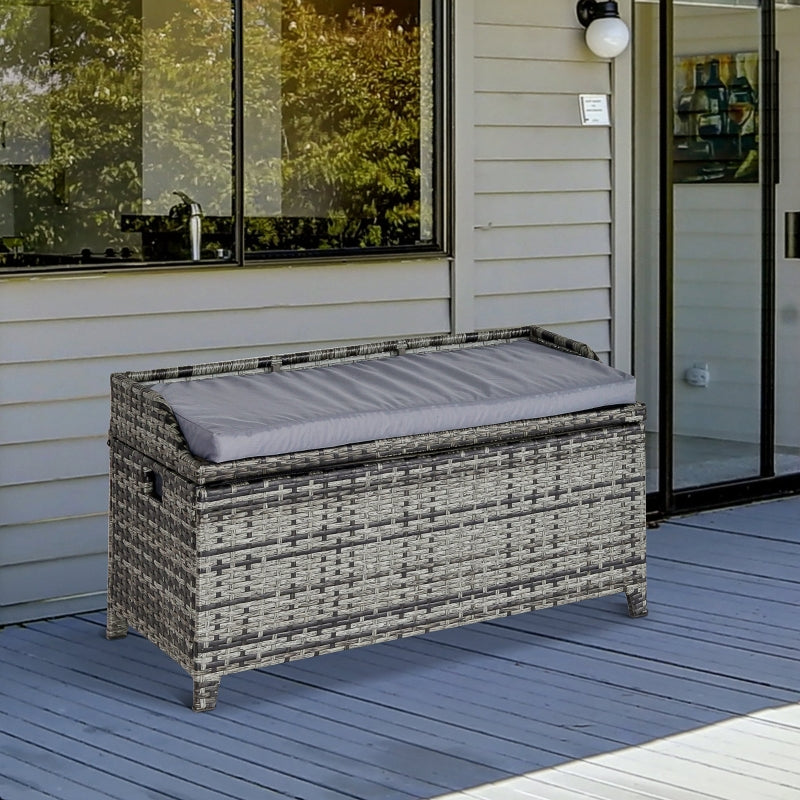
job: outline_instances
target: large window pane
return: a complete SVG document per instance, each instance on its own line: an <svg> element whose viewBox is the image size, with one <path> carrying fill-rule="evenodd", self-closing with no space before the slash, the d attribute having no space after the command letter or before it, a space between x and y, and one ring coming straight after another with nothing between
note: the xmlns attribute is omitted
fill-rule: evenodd
<svg viewBox="0 0 800 800"><path fill-rule="evenodd" d="M231 80L232 68L232 13L230 0L141 0L142 8L142 228L147 257L163 259L198 259L190 251L191 212L202 216L201 260L226 257L232 246L232 140L233 122Z"/></svg>
<svg viewBox="0 0 800 800"><path fill-rule="evenodd" d="M674 439L674 485L677 490L758 476L760 464L761 295L762 283L762 192L759 160L760 34L759 10L753 2L726 5L697 2L675 6L674 155Z"/></svg>
<svg viewBox="0 0 800 800"><path fill-rule="evenodd" d="M249 257L437 246L435 128L438 95L433 0L390 0L357 4L340 0L70 0L33 5L22 0L0 4L0 269L7 271L155 262L241 262L246 253L234 251L239 224ZM243 13L244 63L237 63L234 13ZM243 108L244 150L239 152L237 108ZM233 97L240 74L245 88L241 99Z"/></svg>
<svg viewBox="0 0 800 800"><path fill-rule="evenodd" d="M335 0L245 0L245 181L246 249L254 255L293 251L410 246L433 242L434 44L431 0L386 0L370 3Z"/></svg>
<svg viewBox="0 0 800 800"><path fill-rule="evenodd" d="M203 226L202 251L195 258L217 258L231 243L231 9L228 0L67 0L47 5L4 3L0 9L0 102L3 144L0 155L0 259L7 268L192 259L190 199Z"/></svg>

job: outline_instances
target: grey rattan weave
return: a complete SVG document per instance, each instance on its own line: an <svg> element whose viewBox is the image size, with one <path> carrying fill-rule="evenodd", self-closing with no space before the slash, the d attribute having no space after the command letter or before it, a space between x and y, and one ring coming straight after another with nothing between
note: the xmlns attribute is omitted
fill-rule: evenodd
<svg viewBox="0 0 800 800"><path fill-rule="evenodd" d="M302 368L364 358L388 357L399 351L487 345L500 340L527 337L587 357L596 357L587 347L534 327L435 337L210 365L112 375L111 475L108 637L124 636L131 624L185 668L194 680L194 710L214 708L222 674L602 595L625 592L631 616L646 614L643 407L634 405L219 464L199 460L190 453L168 406L147 382L281 368Z"/></svg>

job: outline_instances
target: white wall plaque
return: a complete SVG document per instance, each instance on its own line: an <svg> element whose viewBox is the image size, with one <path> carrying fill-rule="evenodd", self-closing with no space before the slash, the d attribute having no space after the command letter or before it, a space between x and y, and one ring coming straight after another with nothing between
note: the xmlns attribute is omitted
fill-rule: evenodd
<svg viewBox="0 0 800 800"><path fill-rule="evenodd" d="M607 95L601 94L579 94L581 115L581 124L585 126L610 126L610 121Z"/></svg>

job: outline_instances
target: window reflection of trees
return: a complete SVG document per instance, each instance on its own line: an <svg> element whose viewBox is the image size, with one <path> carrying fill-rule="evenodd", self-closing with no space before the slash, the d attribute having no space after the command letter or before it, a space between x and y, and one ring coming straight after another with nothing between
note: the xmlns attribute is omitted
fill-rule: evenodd
<svg viewBox="0 0 800 800"><path fill-rule="evenodd" d="M233 175L232 14L229 0L72 0L48 6L49 34L41 52L19 55L20 31L30 24L33 6L4 5L0 13L0 106L10 118L9 131L40 145L38 153L0 158L0 237L22 238L29 264L53 254L74 261L81 250L157 260L187 259L187 245L173 191L180 190L203 206L203 257L215 257L231 244ZM421 47L432 49L432 30L420 23L419 0L374 3L244 0L244 102L245 152L240 155L244 173L247 250L257 253L288 250L385 247L419 244L421 209L423 157L430 143L421 140L421 123L431 129L433 112L429 86L422 91Z"/></svg>
<svg viewBox="0 0 800 800"><path fill-rule="evenodd" d="M0 171L0 194L2 198L2 235L16 234L28 252L78 251L87 237L127 245L119 231L118 218L121 208L135 201L140 189L140 79L141 41L138 15L131 14L131 3L75 1L46 6L4 5L0 12L0 106L16 141L40 138L43 130L48 142L48 158L40 160L12 154ZM20 54L16 64L12 63L14 42L26 41L26 29L45 9L47 49L33 55L30 51ZM35 102L27 87L32 82L45 89L40 102Z"/></svg>

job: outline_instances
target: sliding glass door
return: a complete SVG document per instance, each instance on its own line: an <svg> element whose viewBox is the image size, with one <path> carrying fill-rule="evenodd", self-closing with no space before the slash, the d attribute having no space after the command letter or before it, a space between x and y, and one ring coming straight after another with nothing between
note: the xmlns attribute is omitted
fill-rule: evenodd
<svg viewBox="0 0 800 800"><path fill-rule="evenodd" d="M800 10L792 3L750 0L665 0L635 3L636 270L636 368L641 397L649 406L648 491L657 510L671 511L773 494L800 484L800 418L797 399L800 386L800 196L800 101L791 83L800 63Z"/></svg>
<svg viewBox="0 0 800 800"><path fill-rule="evenodd" d="M754 2L743 6L712 6L704 4L675 4L673 11L673 145L672 149L673 253L673 483L675 490L757 476L760 469L760 413L762 270L762 196L759 142L760 14Z"/></svg>

